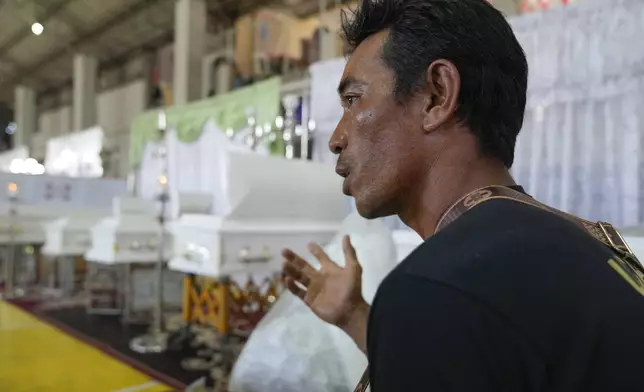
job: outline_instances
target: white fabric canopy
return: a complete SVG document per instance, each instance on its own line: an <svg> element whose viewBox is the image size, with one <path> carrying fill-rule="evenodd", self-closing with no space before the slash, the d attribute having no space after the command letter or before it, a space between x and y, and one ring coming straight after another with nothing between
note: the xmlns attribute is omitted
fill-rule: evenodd
<svg viewBox="0 0 644 392"><path fill-rule="evenodd" d="M182 194L204 194L211 195L213 199L213 208L211 212L220 215L224 214L230 209L226 196L226 182L227 162L226 153L232 151L244 151L250 153L268 154L268 149L260 149L254 152L242 142L248 132L241 130L237 133L234 140L230 140L223 131L212 121L207 121L199 138L194 143L185 143L179 140L175 130L171 129L167 132L165 141L167 149L168 175L169 188L172 195L171 208L175 217L179 211L177 198ZM148 143L145 147L137 178L137 195L145 199L154 199L161 191L157 180L161 172L161 162L157 153L159 147L157 143Z"/></svg>
<svg viewBox="0 0 644 392"><path fill-rule="evenodd" d="M621 227L644 223L644 173L642 169L644 112L640 109L644 103L644 17L644 2L636 0L585 0L574 5L509 19L511 24L527 55L530 68L527 111L523 128L518 140L513 174L518 182L526 187L527 191L541 201L585 218L609 221ZM319 127L315 159L332 162L334 158L326 149L326 141L343 113L334 90L343 70L344 58L314 64L310 69L312 78L312 115Z"/></svg>
<svg viewBox="0 0 644 392"><path fill-rule="evenodd" d="M0 170L4 172L10 172L11 164L16 159L22 160L26 160L29 156L29 149L25 146L18 146L10 150L0 153Z"/></svg>
<svg viewBox="0 0 644 392"><path fill-rule="evenodd" d="M67 134L58 137L52 138L47 141L47 148L44 166L47 173L54 175L61 175L73 177L100 177L104 174L100 154L103 146L104 134L102 128L98 127L93 127L86 130Z"/></svg>

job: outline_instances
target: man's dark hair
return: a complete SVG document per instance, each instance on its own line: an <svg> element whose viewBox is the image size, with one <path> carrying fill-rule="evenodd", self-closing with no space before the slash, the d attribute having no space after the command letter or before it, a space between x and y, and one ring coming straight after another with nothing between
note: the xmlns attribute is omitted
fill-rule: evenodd
<svg viewBox="0 0 644 392"><path fill-rule="evenodd" d="M461 81L457 115L459 119L465 122L478 139L483 153L498 158L509 168L513 164L516 138L522 126L525 109L528 67L525 55L504 16L485 0L361 0L361 5L349 15L343 12L342 19L343 32L349 48L353 50L371 35L384 30L388 30L388 37L383 47L382 57L386 66L395 72L394 98L401 104L423 86L428 66L435 60L444 59L453 63L460 73Z"/></svg>

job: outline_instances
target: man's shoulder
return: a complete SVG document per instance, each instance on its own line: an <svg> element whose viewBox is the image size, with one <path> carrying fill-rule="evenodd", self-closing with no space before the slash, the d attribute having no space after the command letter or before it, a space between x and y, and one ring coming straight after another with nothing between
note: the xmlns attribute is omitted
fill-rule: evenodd
<svg viewBox="0 0 644 392"><path fill-rule="evenodd" d="M517 267L521 269L551 267L547 261L560 257L566 257L570 260L577 258L597 256L602 259L611 255L610 250L568 219L549 211L520 202L500 199L485 202L469 211L418 247L400 266L408 273L420 275L426 274L431 277L461 273L470 268L477 270L497 266L505 269Z"/></svg>
<svg viewBox="0 0 644 392"><path fill-rule="evenodd" d="M556 291L567 285L552 282L563 279L578 281L581 275L593 274L598 276L606 272L607 260L613 255L610 250L579 227L565 218L539 208L510 200L491 200L478 205L422 244L396 267L395 274L423 279L456 288L479 297L502 297L507 295L532 296L531 292L544 293L548 290Z"/></svg>
<svg viewBox="0 0 644 392"><path fill-rule="evenodd" d="M516 325L519 330L528 331L531 340L543 342L545 338L533 330L535 316L555 325L558 320L567 318L569 310L597 303L603 295L611 298L601 303L609 304L627 297L632 298L635 293L609 265L610 258L614 256L608 248L569 221L550 212L509 200L493 200L482 203L468 212L417 248L382 282L376 300L386 304L395 299L399 303L416 303L421 310L425 305L423 299L436 290L445 290L470 299L473 306L485 308ZM442 306L436 305L432 311L453 309L451 304L444 302ZM406 289L413 281L418 290L412 291ZM600 293L596 287L604 287Z"/></svg>

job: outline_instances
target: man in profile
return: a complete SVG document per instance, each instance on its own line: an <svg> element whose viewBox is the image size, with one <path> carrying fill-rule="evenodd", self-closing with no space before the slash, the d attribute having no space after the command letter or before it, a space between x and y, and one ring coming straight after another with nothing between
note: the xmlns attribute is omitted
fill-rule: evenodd
<svg viewBox="0 0 644 392"><path fill-rule="evenodd" d="M360 266L348 238L344 242L346 267L339 267L314 243L310 249L322 265L318 271L292 252L285 249L285 281L289 289L301 298L320 318L345 330L368 356L372 392L443 391L466 392L605 392L642 390L640 373L644 367L644 288L641 271L623 248L612 249L588 233L608 242L619 239L609 226L596 227L537 205L509 175L516 139L524 117L528 70L525 56L505 18L485 0L363 0L352 18L342 17L346 41L352 49L338 90L345 111L328 145L339 156L336 170L344 179L343 192L355 198L357 209L366 219L396 214L426 241L383 280L371 309L360 296Z"/></svg>

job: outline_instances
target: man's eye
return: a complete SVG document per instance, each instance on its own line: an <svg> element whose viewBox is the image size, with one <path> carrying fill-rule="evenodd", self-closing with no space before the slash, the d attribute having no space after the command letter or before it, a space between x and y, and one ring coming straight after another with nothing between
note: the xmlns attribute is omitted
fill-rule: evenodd
<svg viewBox="0 0 644 392"><path fill-rule="evenodd" d="M354 103L357 98L358 97L352 96L347 96L346 98L345 96L346 103L347 101L348 106L350 106Z"/></svg>

